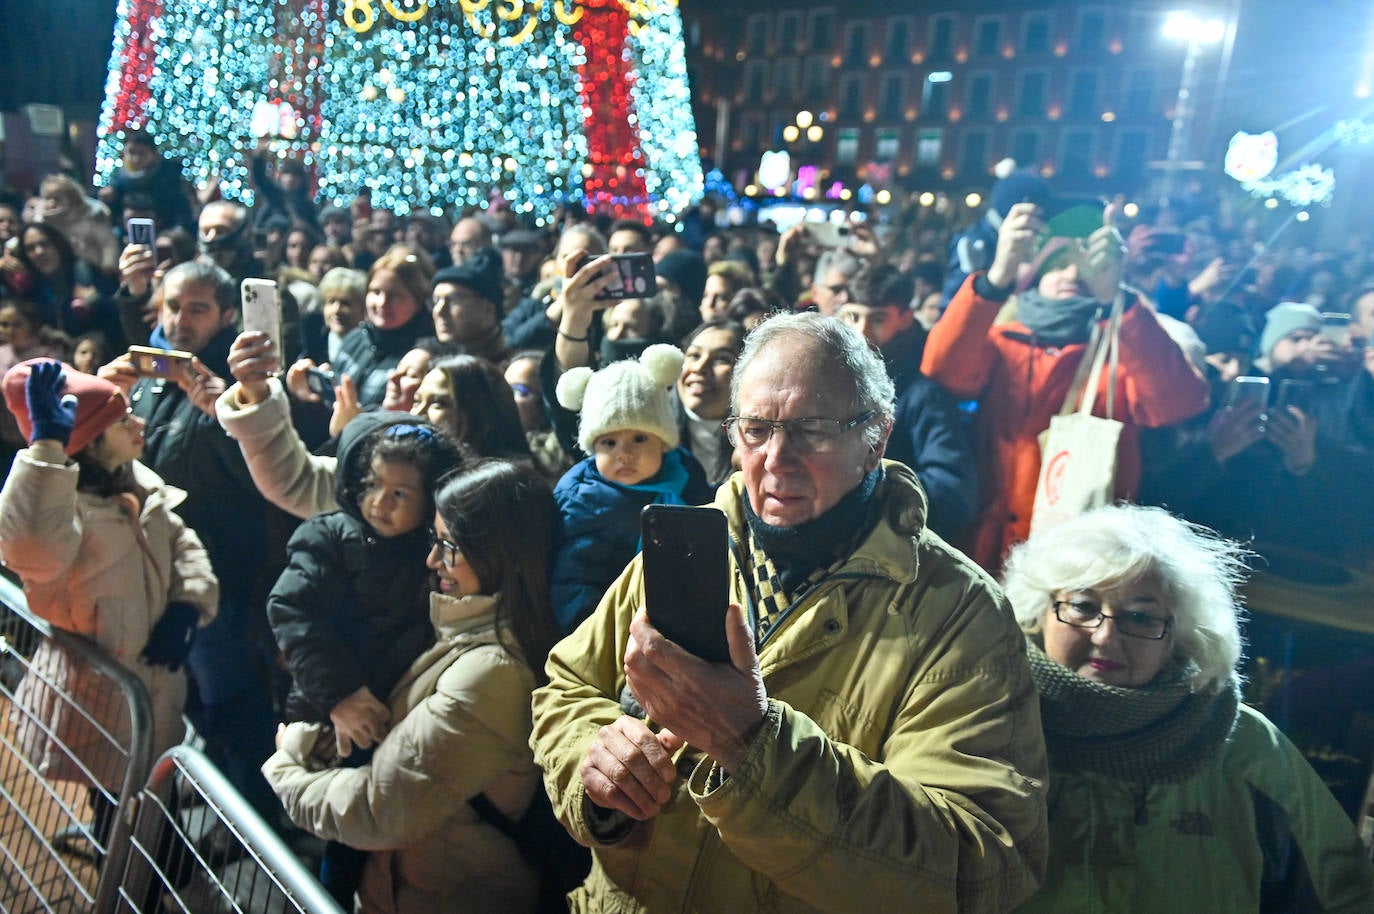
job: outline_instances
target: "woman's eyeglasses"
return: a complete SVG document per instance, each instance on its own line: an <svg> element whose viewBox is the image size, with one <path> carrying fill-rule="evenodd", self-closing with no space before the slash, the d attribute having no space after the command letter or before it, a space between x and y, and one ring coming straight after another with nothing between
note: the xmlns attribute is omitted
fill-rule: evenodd
<svg viewBox="0 0 1374 914"><path fill-rule="evenodd" d="M431 528L429 532L429 540L431 549L438 548L442 564L446 567L452 568L457 564L462 553L458 545L440 536Z"/></svg>
<svg viewBox="0 0 1374 914"><path fill-rule="evenodd" d="M1056 617L1060 622L1075 627L1087 629L1098 629L1105 619L1111 619L1119 632L1125 636L1150 640L1162 640L1170 631L1172 619L1162 618L1138 611L1106 613L1099 604L1086 601L1054 601L1053 605Z"/></svg>

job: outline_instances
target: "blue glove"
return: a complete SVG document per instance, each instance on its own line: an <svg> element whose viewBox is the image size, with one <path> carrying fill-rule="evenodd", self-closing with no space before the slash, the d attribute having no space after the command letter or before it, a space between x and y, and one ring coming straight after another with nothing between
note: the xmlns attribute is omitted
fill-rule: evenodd
<svg viewBox="0 0 1374 914"><path fill-rule="evenodd" d="M199 619L199 613L196 607L184 602L173 602L168 604L162 616L154 626L149 639L139 656L144 663L155 666L164 666L170 671L176 672L185 661L193 643Z"/></svg>
<svg viewBox="0 0 1374 914"><path fill-rule="evenodd" d="M38 440L49 439L56 440L64 446L69 442L76 420L77 398L70 394L63 396L65 378L61 362L47 361L33 365L26 381L25 394L31 427L29 437L30 445Z"/></svg>

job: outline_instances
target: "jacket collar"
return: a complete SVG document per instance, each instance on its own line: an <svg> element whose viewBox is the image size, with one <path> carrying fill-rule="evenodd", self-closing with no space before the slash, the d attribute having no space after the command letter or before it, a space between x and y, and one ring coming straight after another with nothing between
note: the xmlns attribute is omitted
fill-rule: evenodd
<svg viewBox="0 0 1374 914"><path fill-rule="evenodd" d="M438 592L430 592L430 618L439 641L451 641L461 638L492 644L497 641L494 615L497 597L493 595L479 595L455 597Z"/></svg>
<svg viewBox="0 0 1374 914"><path fill-rule="evenodd" d="M881 520L840 568L836 575L882 576L900 584L914 583L917 574L916 541L925 525L927 510L926 498L912 470L900 462L883 460L884 473L875 496L883 501ZM740 545L746 542L744 504L747 494L742 473L735 472L719 490L714 504L727 515L731 538Z"/></svg>

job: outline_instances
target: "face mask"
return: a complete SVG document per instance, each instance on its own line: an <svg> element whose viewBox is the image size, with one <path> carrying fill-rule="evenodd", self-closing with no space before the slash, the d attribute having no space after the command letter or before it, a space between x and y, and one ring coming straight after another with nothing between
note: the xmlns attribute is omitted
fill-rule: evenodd
<svg viewBox="0 0 1374 914"><path fill-rule="evenodd" d="M198 240L198 248L201 253L220 263L231 262L252 252L248 248L247 219L235 230L221 234L211 241L201 236Z"/></svg>
<svg viewBox="0 0 1374 914"><path fill-rule="evenodd" d="M622 360L636 358L651 344L656 341L645 338L637 338L617 340L603 338L600 344L599 350L601 362L603 366Z"/></svg>

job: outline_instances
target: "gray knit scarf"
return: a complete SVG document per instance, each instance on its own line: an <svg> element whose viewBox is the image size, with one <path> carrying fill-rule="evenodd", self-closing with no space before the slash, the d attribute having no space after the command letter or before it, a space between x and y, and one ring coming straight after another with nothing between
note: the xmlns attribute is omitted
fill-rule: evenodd
<svg viewBox="0 0 1374 914"><path fill-rule="evenodd" d="M1096 773L1145 784L1178 783L1194 776L1210 764L1231 733L1238 714L1238 682L1217 694L1191 692L1182 667L1170 663L1147 687L1121 688L1090 681L1049 658L1039 646L1028 640L1028 654L1040 693L1043 725L1052 766L1058 769Z"/></svg>

